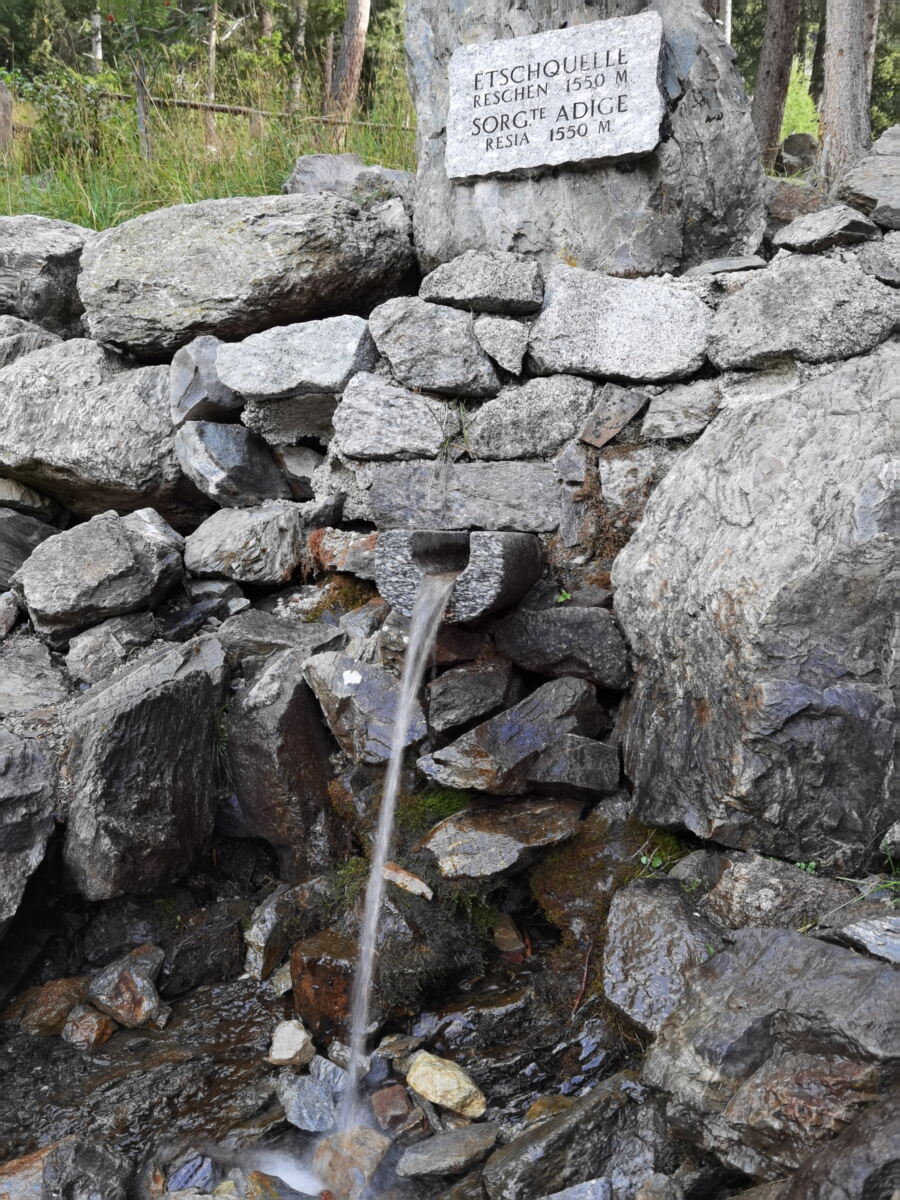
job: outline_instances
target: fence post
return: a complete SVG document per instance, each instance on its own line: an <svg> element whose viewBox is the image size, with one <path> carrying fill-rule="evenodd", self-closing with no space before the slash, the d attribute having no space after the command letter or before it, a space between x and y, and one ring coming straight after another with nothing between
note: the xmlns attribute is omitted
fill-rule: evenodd
<svg viewBox="0 0 900 1200"><path fill-rule="evenodd" d="M143 157L149 158L151 154L151 144L147 116L149 104L149 97L146 86L143 62L139 59L135 65L136 104L137 124L141 153Z"/></svg>
<svg viewBox="0 0 900 1200"><path fill-rule="evenodd" d="M102 20L99 8L95 8L91 14L91 45L92 71L97 74L101 69L103 58L102 29Z"/></svg>
<svg viewBox="0 0 900 1200"><path fill-rule="evenodd" d="M12 94L4 82L0 81L0 154L5 155L11 152L13 137L13 105Z"/></svg>

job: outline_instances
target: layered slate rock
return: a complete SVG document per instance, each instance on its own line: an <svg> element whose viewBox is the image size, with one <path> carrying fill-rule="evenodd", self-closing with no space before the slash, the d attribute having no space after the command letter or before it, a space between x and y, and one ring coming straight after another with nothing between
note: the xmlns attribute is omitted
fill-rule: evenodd
<svg viewBox="0 0 900 1200"><path fill-rule="evenodd" d="M160 635L160 628L153 614L144 612L109 619L71 638L66 656L66 668L75 679L89 683L98 682L107 677L127 660L132 652L149 644Z"/></svg>
<svg viewBox="0 0 900 1200"><path fill-rule="evenodd" d="M82 307L76 289L76 281L83 248L95 236L93 231L71 223L34 215L0 217L0 314L16 316L37 323L53 332L70 336L77 332Z"/></svg>
<svg viewBox="0 0 900 1200"><path fill-rule="evenodd" d="M379 351L387 361L395 378L406 386L447 395L478 398L497 394L500 384L493 366L474 335L472 315L417 298L400 297L386 302L370 314L369 328Z"/></svg>
<svg viewBox="0 0 900 1200"><path fill-rule="evenodd" d="M370 370L374 364L375 352L366 321L357 316L344 315L274 328L253 335L238 343L223 344L216 355L216 370L222 383L248 400L265 401L295 396L342 392L355 373Z"/></svg>
<svg viewBox="0 0 900 1200"><path fill-rule="evenodd" d="M54 824L56 770L53 758L36 738L24 738L0 725L0 938L4 934L17 910L28 879L41 862Z"/></svg>
<svg viewBox="0 0 900 1200"><path fill-rule="evenodd" d="M513 795L525 792L530 768L543 752L565 734L573 732L590 736L599 728L600 713L593 687L583 680L564 677L543 685L512 708L491 718L449 745L419 759L416 766L422 773L445 786L474 789L496 795Z"/></svg>
<svg viewBox="0 0 900 1200"><path fill-rule="evenodd" d="M594 388L590 381L567 375L553 375L506 388L494 399L484 403L466 420L465 439L466 447L474 458L484 460L500 460L549 457L577 433L593 404Z"/></svg>
<svg viewBox="0 0 900 1200"><path fill-rule="evenodd" d="M409 463L379 464L372 469L370 485L365 494L369 515L380 528L481 529L544 532L556 529L560 518L560 497L555 468L551 464L539 462L460 463L417 461Z"/></svg>
<svg viewBox="0 0 900 1200"><path fill-rule="evenodd" d="M809 253L820 253L835 246L859 244L879 235L876 224L856 210L844 205L837 205L817 212L801 216L777 232L772 240L774 247Z"/></svg>
<svg viewBox="0 0 900 1200"><path fill-rule="evenodd" d="M496 657L482 662L469 663L450 669L429 683L426 688L428 722L430 729L438 733L448 733L492 713L517 699L518 683L509 662Z"/></svg>
<svg viewBox="0 0 900 1200"><path fill-rule="evenodd" d="M209 334L196 338L177 351L172 360L169 372L170 405L173 423L177 427L188 421L211 420L218 421L237 420L245 400L219 380L217 365L218 351L225 344Z"/></svg>
<svg viewBox="0 0 900 1200"><path fill-rule="evenodd" d="M633 388L624 388L614 384L607 384L598 390L596 404L579 435L579 441L600 449L617 435L640 411L649 402L646 393Z"/></svg>
<svg viewBox="0 0 900 1200"><path fill-rule="evenodd" d="M55 344L59 339L56 335L36 324L13 316L0 316L0 368L33 351Z"/></svg>
<svg viewBox="0 0 900 1200"><path fill-rule="evenodd" d="M0 478L0 507L45 521L51 521L60 513L60 506L56 501L13 479Z"/></svg>
<svg viewBox="0 0 900 1200"><path fill-rule="evenodd" d="M432 829L419 844L435 856L440 873L447 879L479 879L500 877L528 866L540 849L563 841L574 833L580 822L582 804L564 800L526 800L508 802L498 806L467 809L446 819Z"/></svg>
<svg viewBox="0 0 900 1200"><path fill-rule="evenodd" d="M12 477L52 495L74 511L89 515L113 507L124 511L150 505L174 520L185 512L184 482L174 452L166 367L129 369L122 359L90 341L75 338L29 354L0 370L0 469ZM191 488L186 502L196 510L198 497Z"/></svg>
<svg viewBox="0 0 900 1200"><path fill-rule="evenodd" d="M65 846L65 862L69 874L81 894L91 900L151 892L178 879L195 859L213 830L215 720L226 678L222 648L214 638L202 638L175 648L162 650L122 671L75 702L68 717L67 773L72 785Z"/></svg>
<svg viewBox="0 0 900 1200"><path fill-rule="evenodd" d="M536 312L540 309L543 297L543 277L539 264L525 255L491 251L482 252L471 250L438 267L425 277L419 291L420 298L475 312L520 315Z"/></svg>
<svg viewBox="0 0 900 1200"><path fill-rule="evenodd" d="M485 1122L436 1135L406 1150L397 1165L396 1172L401 1178L456 1175L462 1174L484 1158L496 1143L499 1127L494 1122Z"/></svg>
<svg viewBox="0 0 900 1200"><path fill-rule="evenodd" d="M686 287L650 279L629 280L559 265L548 276L543 308L532 329L529 344L529 357L537 373L569 372L601 377L618 377L648 382L693 374L704 362L712 314L710 309Z"/></svg>
<svg viewBox="0 0 900 1200"><path fill-rule="evenodd" d="M41 520L0 507L0 591L9 588L11 579L40 543L57 532L53 527Z"/></svg>
<svg viewBox="0 0 900 1200"><path fill-rule="evenodd" d="M363 460L417 459L437 457L461 428L459 409L445 400L411 391L374 374L361 373L354 376L344 392L333 418L335 434L332 448L342 455Z"/></svg>
<svg viewBox="0 0 900 1200"><path fill-rule="evenodd" d="M896 1131L900 1122L900 1100L894 1095L887 1095L865 1107L857 1118L831 1141L817 1147L792 1176L778 1200L814 1200L818 1196L875 1196L889 1188L894 1188L898 1171L896 1145Z"/></svg>
<svg viewBox="0 0 900 1200"><path fill-rule="evenodd" d="M898 188L900 184L900 126L894 125L880 136L873 145L871 153L854 163L838 183L836 189L837 196L865 212L880 226L894 230L900 228L900 205L897 200Z"/></svg>
<svg viewBox="0 0 900 1200"><path fill-rule="evenodd" d="M205 494L220 505L227 507L245 507L258 504L267 499L290 498L291 492L284 476L275 463L267 447L244 426L235 424L222 424L206 421L186 421L175 436L175 451L184 473Z"/></svg>
<svg viewBox="0 0 900 1200"><path fill-rule="evenodd" d="M84 257L78 286L91 336L151 359L161 358L198 336L208 333L233 340L272 326L324 315L339 308L370 305L400 287L412 264L408 239L393 226L337 197L296 195L217 199L162 209L136 218L96 236Z"/></svg>
<svg viewBox="0 0 900 1200"><path fill-rule="evenodd" d="M539 793L592 801L602 794L610 794L617 791L620 773L619 753L615 746L576 734L565 735L541 754L529 771L529 789Z"/></svg>
<svg viewBox="0 0 900 1200"><path fill-rule="evenodd" d="M14 588L27 610L37 632L53 644L60 644L85 627L110 617L154 607L181 578L183 539L152 509L143 509L123 517L107 512L41 543L14 578Z"/></svg>
<svg viewBox="0 0 900 1200"><path fill-rule="evenodd" d="M568 605L542 609L522 606L500 620L493 628L493 637L498 649L522 668L543 675L581 677L604 687L622 689L626 686L628 665L626 646L612 613L602 608Z"/></svg>
<svg viewBox="0 0 900 1200"><path fill-rule="evenodd" d="M661 1029L644 1062L643 1079L666 1094L668 1118L726 1165L765 1181L791 1171L823 1140L841 1130L876 1093L886 1086L891 1060L899 1051L896 1024L890 1016L896 1005L896 975L888 965L790 931L749 928L733 932L730 946L687 974L681 1002Z"/></svg>
<svg viewBox="0 0 900 1200"><path fill-rule="evenodd" d="M562 258L590 268L645 274L663 272L717 255L755 252L763 234L762 168L743 86L728 49L712 24L693 8L668 2L659 7L665 43L662 83L669 112L670 136L650 155L623 169L614 162L523 172L523 178L494 178L469 182L448 178L445 162L450 56L457 47L523 36L559 27L559 13L552 0L540 0L510 11L473 6L449 10L442 0L413 0L408 13L406 39L411 85L417 111L418 188L414 222L417 251L425 270L473 248L525 252L550 265ZM566 8L567 27L637 12L643 5L577 2Z"/></svg>
<svg viewBox="0 0 900 1200"><path fill-rule="evenodd" d="M896 353L887 346L778 395L725 410L656 488L637 534L619 556L613 569L616 612L632 649L636 680L621 727L626 771L634 782L639 814L653 824L684 827L721 843L847 869L860 865L888 826L889 705L885 649L889 615L883 584L891 553L885 470L890 451L883 416L896 368Z"/></svg>
<svg viewBox="0 0 900 1200"><path fill-rule="evenodd" d="M185 539L185 567L195 575L225 578L247 583L274 584L288 581L303 556L302 520L296 507L288 502L271 502L256 507L218 510Z"/></svg>
<svg viewBox="0 0 900 1200"><path fill-rule="evenodd" d="M303 678L302 666L307 656L302 650L284 650L269 657L263 669L238 691L227 712L227 753L244 836L264 838L279 855L279 877L289 882L299 881L333 861L336 849L343 849L339 823L328 799L329 759L332 747L324 729L316 700Z"/></svg>
<svg viewBox="0 0 900 1200"><path fill-rule="evenodd" d="M815 363L847 358L869 351L889 336L900 314L900 301L894 292L863 272L856 264L799 255L780 257L764 271L751 273L742 287L719 305L713 324L709 347L709 358L719 369L764 367L787 357Z"/></svg>
<svg viewBox="0 0 900 1200"><path fill-rule="evenodd" d="M337 652L325 652L311 657L304 663L304 673L322 708L329 727L340 745L355 761L376 764L388 761L400 692L399 679L379 667ZM424 716L418 703L414 703L405 745L412 745L422 740L427 732Z"/></svg>
<svg viewBox="0 0 900 1200"><path fill-rule="evenodd" d="M71 685L46 646L23 628L16 635L0 644L0 720L17 717L40 716L44 721L54 716L54 707L69 697Z"/></svg>

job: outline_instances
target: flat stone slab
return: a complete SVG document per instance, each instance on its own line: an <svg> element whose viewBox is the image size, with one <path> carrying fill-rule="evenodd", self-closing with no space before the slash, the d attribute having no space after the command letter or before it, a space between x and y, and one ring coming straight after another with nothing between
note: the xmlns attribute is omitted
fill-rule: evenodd
<svg viewBox="0 0 900 1200"><path fill-rule="evenodd" d="M628 157L650 153L658 143L664 104L658 80L663 26L657 12L635 15L512 39L458 47L450 58L446 166L449 178L465 178L575 162Z"/></svg>

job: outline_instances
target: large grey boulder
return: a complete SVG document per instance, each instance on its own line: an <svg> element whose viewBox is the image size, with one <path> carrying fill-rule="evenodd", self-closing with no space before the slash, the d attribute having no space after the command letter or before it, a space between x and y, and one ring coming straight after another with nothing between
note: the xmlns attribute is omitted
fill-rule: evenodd
<svg viewBox="0 0 900 1200"><path fill-rule="evenodd" d="M66 668L75 679L91 684L99 682L107 678L130 657L133 652L146 646L160 636L160 627L152 613L142 612L111 618L71 638L66 656Z"/></svg>
<svg viewBox="0 0 900 1200"><path fill-rule="evenodd" d="M304 550L302 519L296 505L287 501L272 501L258 506L236 509L221 509L210 517L185 539L185 566L193 575L225 578L244 583L274 584L286 582L300 563Z"/></svg>
<svg viewBox="0 0 900 1200"><path fill-rule="evenodd" d="M245 507L258 504L267 499L289 499L292 491L265 444L245 427L238 424L223 424L207 421L186 421L176 433L175 451L185 475L205 494L223 507Z"/></svg>
<svg viewBox="0 0 900 1200"><path fill-rule="evenodd" d="M97 685L74 704L69 714L66 771L72 787L64 853L66 868L78 891L89 900L155 891L179 879L203 849L213 827L217 711L227 679L222 646L213 638L202 638L174 648L166 648L122 670L104 685Z"/></svg>
<svg viewBox="0 0 900 1200"><path fill-rule="evenodd" d="M0 368L20 357L33 351L59 342L58 336L36 324L13 316L0 316Z"/></svg>
<svg viewBox="0 0 900 1200"><path fill-rule="evenodd" d="M53 527L38 519L4 508L0 508L0 590L5 590L9 587L11 579L40 543L57 532Z"/></svg>
<svg viewBox="0 0 900 1200"><path fill-rule="evenodd" d="M364 208L370 208L392 198L398 198L411 210L415 189L415 177L409 172L384 167L378 164L366 165L356 153L339 154L311 154L298 157L282 191L287 194L305 194L328 193L345 198Z"/></svg>
<svg viewBox="0 0 900 1200"><path fill-rule="evenodd" d="M745 92L729 48L699 6L664 0L654 5L663 20L665 45L662 83L668 108L669 137L650 155L627 165L604 163L523 172L523 178L486 177L470 183L448 179L444 162L448 99L448 60L457 46L521 36L559 27L561 18L556 0L534 0L526 6L448 5L442 0L412 0L407 9L407 51L411 85L417 111L418 181L414 224L417 252L426 270L469 249L519 251L537 257L547 266L562 259L588 268L647 274L668 270L719 255L755 252L764 231L763 174ZM567 27L637 12L647 7L645 0L575 0L564 9Z"/></svg>
<svg viewBox="0 0 900 1200"><path fill-rule="evenodd" d="M634 782L639 814L652 824L684 827L721 843L849 870L862 864L893 818L887 791L891 757L888 640L890 614L885 582L891 559L888 466L892 450L884 416L897 370L897 350L888 345L786 391L724 410L654 491L637 534L619 555L613 569L616 614L631 645L636 678L621 725L626 771Z"/></svg>
<svg viewBox="0 0 900 1200"><path fill-rule="evenodd" d="M54 826L55 788L56 781L53 760L36 738L24 738L0 725L0 939L4 934L17 910L28 879L43 859L45 848Z"/></svg>
<svg viewBox="0 0 900 1200"><path fill-rule="evenodd" d="M582 425L593 403L594 386L590 381L570 375L552 375L505 388L497 397L482 404L466 421L465 444L474 459L501 460L550 457L567 441L573 437Z"/></svg>
<svg viewBox="0 0 900 1200"><path fill-rule="evenodd" d="M900 186L900 125L894 125L880 136L873 145L871 153L852 165L838 183L835 190L837 196L866 213L879 225L887 229L900 229L900 202L897 197Z"/></svg>
<svg viewBox="0 0 900 1200"><path fill-rule="evenodd" d="M493 251L470 250L451 261L440 265L423 279L419 292L420 298L476 312L519 315L539 311L543 297L543 279L539 264L523 255Z"/></svg>
<svg viewBox="0 0 900 1200"><path fill-rule="evenodd" d="M387 361L395 378L406 386L447 395L478 398L496 394L500 386L494 367L475 336L471 314L413 297L398 297L379 306L370 315L370 330L379 351Z"/></svg>
<svg viewBox="0 0 900 1200"><path fill-rule="evenodd" d="M528 352L533 366L538 373L571 372L606 378L612 376L642 382L687 376L699 368L705 359L712 311L685 285L648 279L619 279L599 273L559 265L548 275L543 309L531 330Z"/></svg>
<svg viewBox="0 0 900 1200"><path fill-rule="evenodd" d="M458 408L445 400L411 391L375 374L364 372L354 376L344 392L333 416L335 435L332 448L342 455L365 460L436 458L462 427Z"/></svg>
<svg viewBox="0 0 900 1200"><path fill-rule="evenodd" d="M169 409L167 369L163 367L130 368L118 357L90 340L75 339L32 352L0 370L0 471L55 497L76 512L90 515L111 508L126 510L151 506L176 522L196 509L201 499L183 477L174 453L172 424Z"/></svg>
<svg viewBox="0 0 900 1200"><path fill-rule="evenodd" d="M279 878L294 883L329 865L335 858L335 849L344 848L340 838L341 824L328 798L329 756L333 748L325 730L316 700L303 678L302 666L308 655L301 650L287 649L268 657L264 668L239 690L229 706L226 721L227 751L231 780L244 836L262 838L275 848L279 859Z"/></svg>
<svg viewBox="0 0 900 1200"><path fill-rule="evenodd" d="M129 349L144 359L161 359L199 335L210 334L234 340L260 330L347 308L370 306L400 288L412 265L408 239L386 222L343 199L321 195L218 198L148 213L97 235L84 257L78 285L91 337Z"/></svg>
<svg viewBox="0 0 900 1200"><path fill-rule="evenodd" d="M896 326L900 310L900 299L893 291L862 271L857 264L797 254L777 258L766 270L749 273L741 288L721 302L712 325L708 357L719 369L764 367L786 357L814 363L846 358L866 352L885 340Z"/></svg>
<svg viewBox="0 0 900 1200"><path fill-rule="evenodd" d="M860 1105L885 1088L900 1047L894 1014L897 996L896 973L888 965L792 931L748 928L730 934L731 945L687 972L680 1004L665 1022L644 1061L643 1079L667 1095L667 1118L726 1165L760 1180L773 1180L792 1170L830 1134L839 1130L857 1114Z"/></svg>
<svg viewBox="0 0 900 1200"><path fill-rule="evenodd" d="M107 618L155 606L181 578L183 539L151 508L120 517L110 511L42 542L13 579L13 589L27 610L37 632L53 644L65 643L75 632Z"/></svg>
<svg viewBox="0 0 900 1200"><path fill-rule="evenodd" d="M77 332L82 308L76 289L76 279L84 246L95 237L93 231L71 223L34 215L0 217L0 314L16 316L34 322L56 333L71 335Z"/></svg>
<svg viewBox="0 0 900 1200"><path fill-rule="evenodd" d="M493 638L499 650L522 668L542 675L557 676L567 675L585 678L603 687L622 690L627 682L627 653L625 644L612 613L602 607L558 606L551 608L530 608L522 606L500 620L493 628Z"/></svg>

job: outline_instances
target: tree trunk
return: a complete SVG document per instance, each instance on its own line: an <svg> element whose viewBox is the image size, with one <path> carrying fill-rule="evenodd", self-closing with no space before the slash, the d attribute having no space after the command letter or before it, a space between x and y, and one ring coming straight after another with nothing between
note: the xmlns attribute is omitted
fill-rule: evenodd
<svg viewBox="0 0 900 1200"><path fill-rule="evenodd" d="M323 69L323 114L327 115L333 83L334 65L334 34L330 32L327 36Z"/></svg>
<svg viewBox="0 0 900 1200"><path fill-rule="evenodd" d="M4 156L12 151L13 135L13 100L11 92L4 82L0 79L0 156Z"/></svg>
<svg viewBox="0 0 900 1200"><path fill-rule="evenodd" d="M293 112L299 111L302 105L303 69L305 61L305 50L307 11L307 0L295 0L291 36L291 47L293 66L290 84L290 94L289 109Z"/></svg>
<svg viewBox="0 0 900 1200"><path fill-rule="evenodd" d="M830 188L850 165L864 154L871 144L871 136L865 54L865 12L861 0L827 0L827 29L824 56L824 84L822 104L822 144L820 162L820 179Z"/></svg>
<svg viewBox="0 0 900 1200"><path fill-rule="evenodd" d="M217 39L218 0L210 0L208 24L206 101L209 105L215 103L216 88L215 83ZM209 111L205 112L205 143L207 151L215 151L217 147L217 141L216 118L214 112Z"/></svg>
<svg viewBox="0 0 900 1200"><path fill-rule="evenodd" d="M865 0L864 13L864 46L867 87L867 97L871 98L878 34L881 0Z"/></svg>
<svg viewBox="0 0 900 1200"><path fill-rule="evenodd" d="M259 39L262 40L272 36L274 29L274 17L272 9L267 3L263 3L260 8L259 21Z"/></svg>
<svg viewBox="0 0 900 1200"><path fill-rule="evenodd" d="M141 155L145 158L151 158L151 141L147 115L150 104L149 96L146 85L144 67L142 59L138 59L134 68L136 95L136 113L137 125Z"/></svg>
<svg viewBox="0 0 900 1200"><path fill-rule="evenodd" d="M99 9L94 9L91 14L91 68L94 73L98 73L101 69L103 58L102 25L102 17Z"/></svg>
<svg viewBox="0 0 900 1200"><path fill-rule="evenodd" d="M810 93L818 108L821 103L824 75L824 54L826 35L826 11L825 0L820 0L819 23L815 42L810 75Z"/></svg>
<svg viewBox="0 0 900 1200"><path fill-rule="evenodd" d="M370 0L348 0L338 59L329 95L329 114L335 116L347 118L355 107L360 82L370 14Z"/></svg>
<svg viewBox="0 0 900 1200"><path fill-rule="evenodd" d="M719 26L726 41L730 43L732 27L732 0L701 0L702 6L708 14Z"/></svg>
<svg viewBox="0 0 900 1200"><path fill-rule="evenodd" d="M733 0L722 0L721 8L722 12L723 34L726 42L730 45L732 38L732 30Z"/></svg>
<svg viewBox="0 0 900 1200"><path fill-rule="evenodd" d="M771 165L777 153L782 121L799 21L800 0L768 0L766 20L752 105L752 119L760 144L765 165Z"/></svg>

